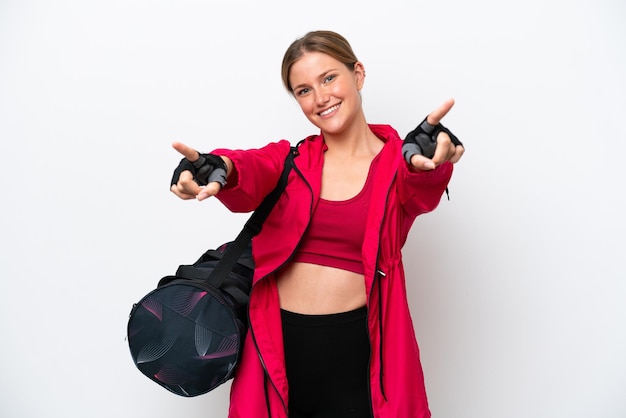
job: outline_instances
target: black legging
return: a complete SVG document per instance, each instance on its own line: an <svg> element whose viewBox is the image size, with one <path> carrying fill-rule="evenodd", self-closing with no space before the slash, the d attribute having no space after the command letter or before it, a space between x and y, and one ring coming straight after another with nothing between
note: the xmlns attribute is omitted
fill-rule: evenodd
<svg viewBox="0 0 626 418"><path fill-rule="evenodd" d="M368 369L370 350L367 329L367 311L364 307L350 312L326 315L304 315L281 310L282 318L287 376L289 385L289 418L371 418L371 406L368 381Z"/></svg>

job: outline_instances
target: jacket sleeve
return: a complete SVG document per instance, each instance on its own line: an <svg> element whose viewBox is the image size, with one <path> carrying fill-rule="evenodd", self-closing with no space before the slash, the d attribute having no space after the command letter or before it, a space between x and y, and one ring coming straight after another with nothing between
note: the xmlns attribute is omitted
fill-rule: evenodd
<svg viewBox="0 0 626 418"><path fill-rule="evenodd" d="M267 194L276 186L283 168L285 160L292 146L286 139L277 142L273 142L261 148L245 150L231 150L222 148L214 150L210 153L230 158L234 167L228 178L226 186L215 196L232 212L249 212L255 210Z"/></svg>
<svg viewBox="0 0 626 418"><path fill-rule="evenodd" d="M399 171L400 178L398 184L400 192L402 206L410 219L414 219L418 215L432 211L437 207L445 190L451 178L453 170L453 164L449 162L445 162L432 171L425 171L417 172L410 170L406 162Z"/></svg>

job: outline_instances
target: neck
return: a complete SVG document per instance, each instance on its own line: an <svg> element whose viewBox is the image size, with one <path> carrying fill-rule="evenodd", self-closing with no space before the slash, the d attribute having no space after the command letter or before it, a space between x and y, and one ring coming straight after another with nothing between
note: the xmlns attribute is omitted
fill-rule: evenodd
<svg viewBox="0 0 626 418"><path fill-rule="evenodd" d="M364 119L361 123L353 123L350 128L339 133L332 133L322 132L326 144L330 153L336 155L343 155L344 157L372 155L378 153L382 147L383 143L371 130Z"/></svg>

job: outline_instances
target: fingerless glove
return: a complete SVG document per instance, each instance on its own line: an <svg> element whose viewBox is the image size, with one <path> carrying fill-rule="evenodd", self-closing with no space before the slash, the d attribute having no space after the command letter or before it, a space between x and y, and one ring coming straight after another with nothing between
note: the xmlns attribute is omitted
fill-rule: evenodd
<svg viewBox="0 0 626 418"><path fill-rule="evenodd" d="M219 182L222 187L226 184L227 166L220 156L212 154L199 154L199 157L196 161L192 162L185 158L181 160L178 166L174 171L173 176L171 181L171 185L178 183L181 173L188 170L192 173L194 181L200 186L204 186L211 182Z"/></svg>
<svg viewBox="0 0 626 418"><path fill-rule="evenodd" d="M418 126L405 137L402 149L402 154L409 165L411 162L411 157L416 154L422 155L428 158L433 158L434 156L437 145L437 137L439 133L444 132L448 134L452 143L456 146L463 145L454 134L440 123L436 125L432 125L425 118Z"/></svg>

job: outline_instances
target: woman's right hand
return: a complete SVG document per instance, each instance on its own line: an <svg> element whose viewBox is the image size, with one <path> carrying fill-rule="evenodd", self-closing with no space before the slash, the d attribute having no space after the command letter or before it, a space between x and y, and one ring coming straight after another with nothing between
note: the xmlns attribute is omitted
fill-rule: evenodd
<svg viewBox="0 0 626 418"><path fill-rule="evenodd" d="M200 186L195 180L192 171L188 170L184 170L179 174L177 182L171 184L171 191L180 198L185 200L196 199L200 201L215 195L221 190L222 184L217 181L210 182L204 186ZM194 149L180 142L175 142L171 145L186 159L191 163L195 162L200 158L200 154ZM229 158L221 157L226 165L228 173L232 164Z"/></svg>

